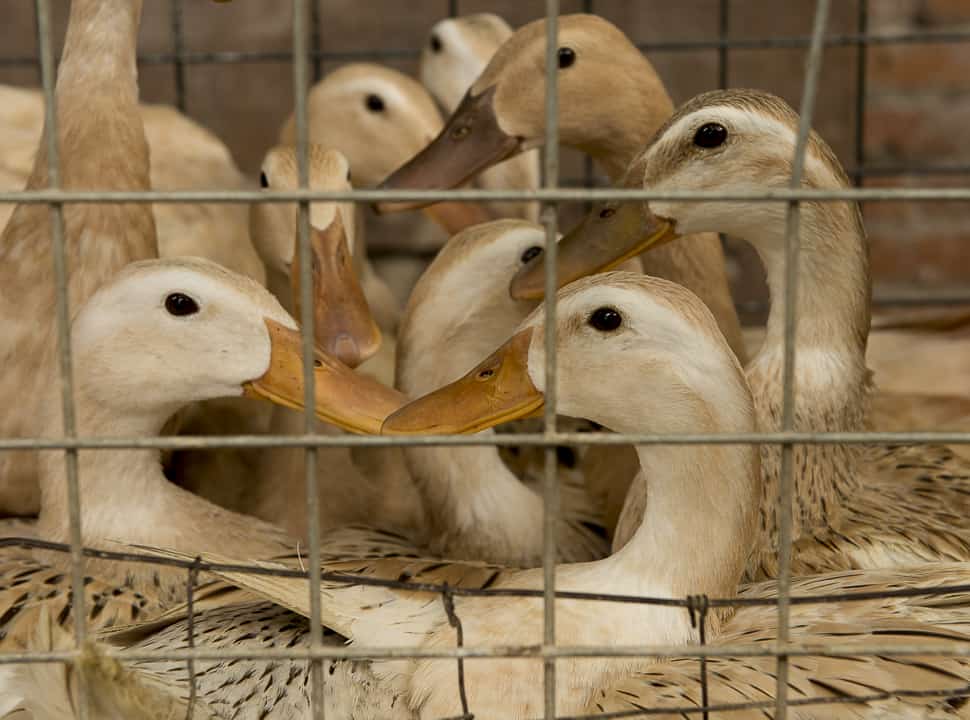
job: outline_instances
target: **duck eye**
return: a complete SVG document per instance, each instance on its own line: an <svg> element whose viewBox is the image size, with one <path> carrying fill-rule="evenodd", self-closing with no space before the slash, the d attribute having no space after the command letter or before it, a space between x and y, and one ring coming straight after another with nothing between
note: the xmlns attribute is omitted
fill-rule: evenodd
<svg viewBox="0 0 970 720"><path fill-rule="evenodd" d="M560 69L564 69L573 65L576 59L576 53L572 48L566 47L560 47L558 51L558 64Z"/></svg>
<svg viewBox="0 0 970 720"><path fill-rule="evenodd" d="M431 50L435 53L441 52L442 48L442 43L440 39L436 34L432 34L430 38L430 44Z"/></svg>
<svg viewBox="0 0 970 720"><path fill-rule="evenodd" d="M260 172L260 184L261 188L265 189L269 189L269 182L267 176L265 172Z"/></svg>
<svg viewBox="0 0 970 720"><path fill-rule="evenodd" d="M194 314L199 311L199 307L195 300L188 296L182 293L170 293L165 300L165 307L167 312L172 315L178 317L186 316Z"/></svg>
<svg viewBox="0 0 970 720"><path fill-rule="evenodd" d="M599 216L602 219L607 219L613 216L616 212L615 208L607 207L600 211Z"/></svg>
<svg viewBox="0 0 970 720"><path fill-rule="evenodd" d="M601 307L594 311L589 317L588 324L595 329L602 332L610 332L616 330L622 324L622 315L615 309L611 307Z"/></svg>
<svg viewBox="0 0 970 720"><path fill-rule="evenodd" d="M385 104L382 98L379 95L371 94L367 96L365 103L369 111L376 112L382 112L385 108Z"/></svg>
<svg viewBox="0 0 970 720"><path fill-rule="evenodd" d="M704 148L714 148L723 144L727 138L727 129L722 125L718 123L708 123L703 125L696 131L693 141L695 145Z"/></svg>
<svg viewBox="0 0 970 720"><path fill-rule="evenodd" d="M543 248L538 246L531 246L524 251L521 257L521 261L525 264L543 252Z"/></svg>

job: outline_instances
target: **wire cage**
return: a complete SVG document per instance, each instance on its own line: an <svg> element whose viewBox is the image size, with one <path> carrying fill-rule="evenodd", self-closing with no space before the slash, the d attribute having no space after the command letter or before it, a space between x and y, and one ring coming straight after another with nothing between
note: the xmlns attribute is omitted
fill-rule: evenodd
<svg viewBox="0 0 970 720"><path fill-rule="evenodd" d="M281 63L292 65L301 190L290 192L227 191L71 192L60 190L50 0L35 0L39 55L0 58L0 66L37 66L46 102L49 188L0 193L0 203L46 203L52 222L64 438L0 438L0 450L62 449L68 473L71 544L21 539L0 540L2 546L28 546L71 554L77 648L69 651L2 655L0 662L75 662L87 635L83 591L85 557L181 566L186 573L190 619L195 581L200 571L217 570L309 578L310 648L233 651L196 648L190 621L187 651L118 655L131 660L169 659L186 662L192 677L196 661L241 658L310 661L313 717L323 718L325 677L323 661L412 657L455 658L464 718L476 717L465 696L463 665L465 658L528 657L544 660L545 718L556 717L556 660L571 657L640 656L697 657L704 699L701 706L648 708L583 717L644 717L655 714L703 715L743 709L760 709L776 718L785 718L790 708L824 703L873 701L909 695L958 700L970 697L970 684L957 684L944 690L878 692L844 697L790 698L786 672L791 659L803 655L855 656L859 655L968 656L970 647L958 641L928 644L808 647L788 639L791 605L870 599L872 594L791 597L792 453L796 444L970 443L970 434L937 432L873 433L809 433L794 430L795 297L800 202L970 201L970 186L937 188L866 187L866 178L905 175L970 175L970 167L950 165L890 165L869 163L866 156L867 66L870 48L877 45L970 42L970 31L869 33L870 0L857 0L855 33L835 35L826 31L832 0L816 0L811 34L791 37L736 38L729 30L731 0L717 0L719 37L712 39L637 43L648 55L706 50L716 55L718 84L728 87L731 51L786 48L805 50L805 70L795 157L789 190L757 194L736 191L663 193L598 187L588 161L582 178L560 180L557 82L547 82L545 143L542 187L535 191L398 191L357 189L347 192L315 192L308 189L307 87L321 76L326 62L356 59L385 60L417 57L416 49L391 48L364 52L328 52L321 39L327 4L318 0L293 0L292 49L287 52L214 51L190 53L184 40L183 0L167 0L172 40L171 51L142 55L139 62L171 69L178 109L189 112L187 78L198 64ZM366 202L446 200L466 201L525 200L540 202L547 241L546 312L555 317L556 279L554 275L559 204L608 200L703 199L785 203L788 207L784 411L781 431L734 435L695 433L675 436L565 433L556 429L556 388L555 324L546 323L545 428L541 433L491 436L333 437L315 434L309 203L314 200ZM215 203L298 202L302 295L303 357L306 407L304 435L272 436L84 438L75 431L63 212L64 203L124 202L129 203ZM783 447L777 598L655 598L556 592L557 445L743 444L768 442ZM544 590L483 590L339 575L321 572L315 449L328 446L487 445L544 447ZM78 450L139 448L188 449L299 447L306 449L306 504L309 542L306 571L181 561L138 552L107 552L81 546L78 474ZM336 648L322 646L320 596L315 590L322 579L405 588L438 594L458 637L456 649ZM562 646L556 642L555 599L582 599L590 602L656 604L682 608L700 630L700 646ZM846 47L855 49L854 155L848 172L857 187L842 191L801 189L801 181L825 48ZM454 597L499 594L543 598L544 638L539 646L477 648L463 645L460 612L455 611ZM708 704L706 662L711 657L775 656L777 668L774 698L727 705ZM711 609L761 604L778 607L777 643L706 646L707 617ZM547 23L546 73L550 81L556 77L560 0L544 0ZM895 590L877 597L900 597L970 591L970 586ZM970 301L970 294L916 294L918 302ZM441 9L454 17L463 11L461 0L448 0ZM582 0L582 11L597 13L597 0ZM880 298L885 302L910 302L914 295Z"/></svg>

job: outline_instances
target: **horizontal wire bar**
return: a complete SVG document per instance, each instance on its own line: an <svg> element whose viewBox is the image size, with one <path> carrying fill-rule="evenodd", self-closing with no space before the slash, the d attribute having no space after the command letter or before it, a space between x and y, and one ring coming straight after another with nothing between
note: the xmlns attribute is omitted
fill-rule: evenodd
<svg viewBox="0 0 970 720"><path fill-rule="evenodd" d="M556 720L613 720L658 715L670 717L691 714L736 712L744 710L773 709L775 705L775 700L736 702L696 706L641 708L579 716L559 716ZM822 696L792 699L788 698L786 702L788 707L801 707L817 705L852 704L868 703L899 698L929 698L946 699L970 696L970 683L951 688L936 690L921 690L897 689L860 695Z"/></svg>
<svg viewBox="0 0 970 720"><path fill-rule="evenodd" d="M970 202L970 187L962 188L848 188L836 190L780 189L762 192L726 191L661 191L613 188L566 188L523 190L492 190L470 189L442 190L388 190L366 189L346 191L297 190L273 192L250 190L166 191L68 191L40 190L0 192L0 203L15 204L61 203L66 204L95 203L273 203L307 201L364 202L401 202L430 203L444 201L475 202L508 201L559 202L637 201L802 202L948 201Z"/></svg>
<svg viewBox="0 0 970 720"><path fill-rule="evenodd" d="M203 647L166 650L108 650L104 654L121 660L136 662L173 661L268 660L308 660L312 659L339 660L421 658L451 659L462 658L590 658L613 657L775 657L779 655L825 657L887 656L898 657L926 655L937 657L970 657L970 644L961 640L942 643L913 643L893 645L880 643L852 644L803 644L795 642L783 646L774 643L719 645L596 645L582 646L520 645L444 647L368 647L282 648L208 649ZM0 664L17 664L74 661L78 651L65 650L46 652L14 652L0 654Z"/></svg>
<svg viewBox="0 0 970 720"><path fill-rule="evenodd" d="M693 39L635 43L639 50L655 52L675 52L732 49L766 50L806 48L810 42L810 36L792 36L790 37ZM290 63L294 55L288 51L218 51L214 52L188 52L178 55L172 52L146 53L138 57L139 64L148 65L170 64L177 61L187 65L255 63ZM948 32L914 33L841 34L827 36L824 42L826 47L850 46L862 42L881 45L906 44L944 44L970 42L970 31L946 31ZM349 61L369 59L406 60L416 59L420 56L421 48L390 48L379 50L310 51L307 56L312 60L326 61ZM37 66L37 57L19 56L0 56L0 66Z"/></svg>
<svg viewBox="0 0 970 720"><path fill-rule="evenodd" d="M884 445L970 444L970 432L923 431L903 432L784 432L656 434L623 434L607 432L556 432L547 434L516 433L500 433L496 435L340 436L310 434L298 435L250 435L146 437L0 438L0 451L19 450L104 449L175 449L186 450L212 448L347 447L506 446L546 447L560 445L688 445L793 444L874 444Z"/></svg>
<svg viewBox="0 0 970 720"><path fill-rule="evenodd" d="M290 567L232 563L205 562L198 559L191 560L154 554L147 551L111 551L92 548L83 548L84 557L121 562L140 562L151 565L182 568L196 573L203 572L232 573L303 580L309 580L309 571ZM329 582L404 590L410 593L448 594L457 597L522 597L540 599L545 595L543 590L520 588L483 588L454 586L435 583L377 577L345 572L321 572L320 578ZM876 600L927 597L970 592L970 584L929 587L910 587L891 590L807 595L796 595L788 601L794 605L818 605ZM560 590L554 593L559 600L645 605L691 609L694 605L691 598L637 596ZM776 597L729 597L725 598L707 598L707 607L714 608L771 607L777 603ZM70 551L70 545L34 538L0 537L0 548L19 547L65 553Z"/></svg>

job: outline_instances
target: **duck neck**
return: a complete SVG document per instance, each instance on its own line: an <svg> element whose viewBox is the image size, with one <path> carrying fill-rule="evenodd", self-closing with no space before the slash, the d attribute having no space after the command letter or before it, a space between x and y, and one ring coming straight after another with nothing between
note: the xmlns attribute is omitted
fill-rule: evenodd
<svg viewBox="0 0 970 720"><path fill-rule="evenodd" d="M116 539L139 541L161 540L172 520L166 504L171 486L163 475L159 451L155 449L81 450L78 454L78 478L81 502L82 537L86 545L103 546L105 540ZM77 382L75 390L75 412L77 435L87 437L158 436L166 420L177 407L126 413L124 419L89 395L83 382ZM42 500L39 524L42 536L65 543L69 540L66 463L62 452L44 452L41 463L40 482ZM59 404L52 402L45 434L53 436L61 435L63 427Z"/></svg>
<svg viewBox="0 0 970 720"><path fill-rule="evenodd" d="M644 476L649 478L645 516L627 545L601 561L562 566L557 571L557 589L585 592L675 598L701 594L711 597L731 597L736 593L756 534L760 480L757 449L749 446L643 446L636 448ZM634 644L687 644L698 641L698 632L683 607L613 604L608 613L612 636ZM606 671L618 674L630 671L632 662L626 660L606 661ZM719 632L720 614L712 613L707 619L708 638ZM602 624L592 624L587 642L602 642ZM755 427L750 414L745 425L722 429L748 431ZM564 602L564 613L570 611Z"/></svg>
<svg viewBox="0 0 970 720"><path fill-rule="evenodd" d="M433 525L429 540L434 551L450 558L483 560L528 568L542 563L542 500L504 464L496 447L473 447L405 448L409 469L422 497L428 521ZM460 378L484 356L495 349L530 311L528 303L510 304L505 287L475 286L476 279L484 275L455 272L441 277L433 297L411 306L402 321L399 337L396 374L398 388L410 397L419 397ZM432 279L423 277L412 297L421 295ZM474 302L463 303L455 298L474 297ZM453 298L449 303L434 302L435 298ZM451 288L450 282L462 283ZM441 347L450 348L442 355Z"/></svg>
<svg viewBox="0 0 970 720"><path fill-rule="evenodd" d="M482 560L520 567L533 567L541 563L542 543L542 502L540 497L528 488L509 470L494 447L443 447L439 448L406 448L406 455L409 469L423 499L427 519L431 526L430 543L432 552L449 558Z"/></svg>
<svg viewBox="0 0 970 720"><path fill-rule="evenodd" d="M719 445L697 446L639 446L637 451L644 476L649 478L646 507L643 519L628 544L602 562L608 570L603 580L611 588L603 592L632 593L681 598L689 594L706 594L712 597L730 597L736 592L755 533L760 481L756 451L750 447Z"/></svg>
<svg viewBox="0 0 970 720"><path fill-rule="evenodd" d="M282 533L271 526L223 509L169 482L163 473L158 449L125 449L121 450L80 450L78 454L78 481L80 497L82 543L89 548L118 549L117 542L151 545L189 552L211 551L268 557L289 548ZM75 393L76 426L79 437L104 437L157 436L168 418L182 405L178 402L167 407L129 408L122 414L93 391L80 372ZM38 534L48 540L70 542L67 475L65 459L60 451L43 452L40 465L41 510L38 521ZM164 594L184 592L185 573L181 571L164 572L147 565L121 566L105 562L96 564L100 574L122 573L133 582L160 586ZM64 434L59 404L50 404L59 409L50 411L46 424L46 435L56 436Z"/></svg>
<svg viewBox="0 0 970 720"><path fill-rule="evenodd" d="M110 187L114 189L145 189L149 187L149 164L148 149L138 103L136 48L142 5L141 0L73 0L56 87L58 118L62 150L61 168L62 182L65 187ZM46 175L46 142L41 141L34 173ZM77 148L90 148L91 152L80 153Z"/></svg>
<svg viewBox="0 0 970 720"><path fill-rule="evenodd" d="M611 88L611 96L621 105L600 117L599 109L595 109L596 117L577 124L574 134L568 124L561 130L563 143L577 148L591 156L609 176L614 186L619 186L632 160L638 155L673 112L673 103L663 84L652 67L638 51L634 49L636 67L624 73L619 85Z"/></svg>
<svg viewBox="0 0 970 720"><path fill-rule="evenodd" d="M870 293L867 251L863 229L855 204L805 204L802 209L795 316L794 430L816 432L856 431L864 429L868 406L869 375L864 363L870 319ZM857 489L861 445L808 445L794 448L794 536L837 523L846 497ZM761 428L769 432L782 429L785 332L785 255L781 240L766 236L748 235L765 266L772 301L763 346L747 368ZM781 445L762 445L763 490L762 549L775 553L777 499L781 468Z"/></svg>

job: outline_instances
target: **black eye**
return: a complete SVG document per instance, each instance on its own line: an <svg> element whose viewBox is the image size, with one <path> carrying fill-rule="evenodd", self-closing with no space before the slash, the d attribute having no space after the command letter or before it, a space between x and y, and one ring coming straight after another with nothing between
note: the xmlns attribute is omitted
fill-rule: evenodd
<svg viewBox="0 0 970 720"><path fill-rule="evenodd" d="M265 189L269 188L269 182L266 173L261 171L260 176L260 184L261 188Z"/></svg>
<svg viewBox="0 0 970 720"><path fill-rule="evenodd" d="M607 219L611 217L615 214L616 210L613 208L607 207L600 211L599 216L602 219Z"/></svg>
<svg viewBox="0 0 970 720"><path fill-rule="evenodd" d="M693 141L695 145L704 148L714 148L723 144L727 138L727 129L722 125L718 123L707 123L699 128L695 133Z"/></svg>
<svg viewBox="0 0 970 720"><path fill-rule="evenodd" d="M589 318L588 324L594 328L602 332L610 332L615 330L622 324L622 316L616 309L609 307L601 307L594 311Z"/></svg>
<svg viewBox="0 0 970 720"><path fill-rule="evenodd" d="M538 246L531 246L524 251L521 257L521 261L525 264L543 252L543 248Z"/></svg>
<svg viewBox="0 0 970 720"><path fill-rule="evenodd" d="M385 108L385 104L382 98L374 93L367 96L365 103L369 111L376 112L382 112Z"/></svg>
<svg viewBox="0 0 970 720"><path fill-rule="evenodd" d="M430 44L431 50L435 53L439 53L442 49L442 43L440 39L436 34L432 34L430 38Z"/></svg>
<svg viewBox="0 0 970 720"><path fill-rule="evenodd" d="M576 54L574 50L568 47L561 47L558 51L558 64L560 69L564 69L573 65L576 59Z"/></svg>
<svg viewBox="0 0 970 720"><path fill-rule="evenodd" d="M182 293L170 293L165 300L165 308L171 315L179 317L195 314L199 311L199 307L195 300L188 296Z"/></svg>

